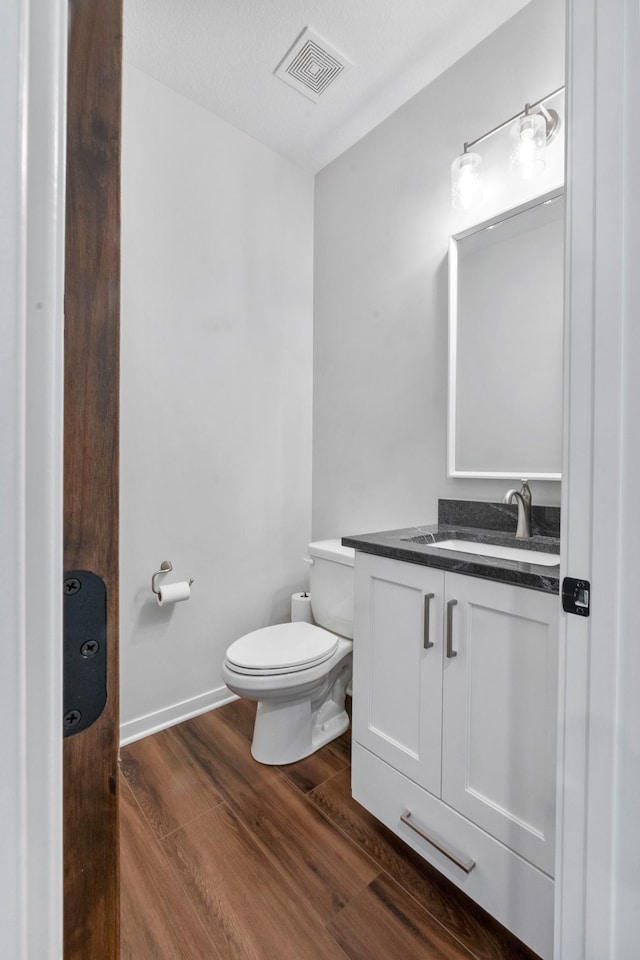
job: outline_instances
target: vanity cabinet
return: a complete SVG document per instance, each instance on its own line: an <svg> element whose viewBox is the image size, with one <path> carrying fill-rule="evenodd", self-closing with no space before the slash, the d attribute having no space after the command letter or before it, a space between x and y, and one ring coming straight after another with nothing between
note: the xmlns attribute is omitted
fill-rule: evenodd
<svg viewBox="0 0 640 960"><path fill-rule="evenodd" d="M353 698L353 797L543 957L552 957L558 596L516 586L358 552L356 556Z"/></svg>

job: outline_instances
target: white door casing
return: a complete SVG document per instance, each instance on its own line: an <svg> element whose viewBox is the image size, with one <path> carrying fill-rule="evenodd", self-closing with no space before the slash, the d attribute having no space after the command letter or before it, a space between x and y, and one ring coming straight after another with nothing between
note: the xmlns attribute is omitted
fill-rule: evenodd
<svg viewBox="0 0 640 960"><path fill-rule="evenodd" d="M62 379L64 227L64 169L67 0L5 0L0 6L0 118L3 134L0 140L0 297L3 325L0 346L0 498L1 508L0 619L3 640L0 676L0 721L2 729L0 900L3 953L12 960L58 960L62 955Z"/></svg>
<svg viewBox="0 0 640 960"><path fill-rule="evenodd" d="M640 919L638 814L640 750L634 731L640 726L637 686L640 681L635 600L640 573L637 539L640 523L637 483L640 443L636 420L640 402L637 385L638 325L639 202L637 189L639 16L638 0L568 0L567 116L567 201L564 452L562 502L562 574L592 581L590 619L563 615L561 623L559 728L558 826L555 957L559 960L625 960L637 950Z"/></svg>

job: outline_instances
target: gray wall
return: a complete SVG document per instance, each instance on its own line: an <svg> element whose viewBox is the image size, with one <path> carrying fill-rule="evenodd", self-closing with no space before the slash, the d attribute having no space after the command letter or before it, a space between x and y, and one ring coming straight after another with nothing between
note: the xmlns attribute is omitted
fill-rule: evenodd
<svg viewBox="0 0 640 960"><path fill-rule="evenodd" d="M214 704L229 694L220 677L226 647L243 633L288 618L290 593L303 588L307 571L302 561L311 530L312 268L313 177L223 121L129 65L124 78L122 220L121 533L121 709L125 740ZM150 590L151 575L165 558L176 568L166 581L195 578L190 601L159 609Z"/></svg>
<svg viewBox="0 0 640 960"><path fill-rule="evenodd" d="M434 521L439 497L499 499L512 482L454 479L446 477L447 379L447 237L562 183L563 135L551 145L547 172L527 184L509 179L507 131L485 144L485 202L476 212L453 211L450 200L450 164L468 142L564 83L564 5L558 0L535 0L354 146L317 175L315 198L313 538L344 535ZM534 501L559 504L560 483L532 482Z"/></svg>

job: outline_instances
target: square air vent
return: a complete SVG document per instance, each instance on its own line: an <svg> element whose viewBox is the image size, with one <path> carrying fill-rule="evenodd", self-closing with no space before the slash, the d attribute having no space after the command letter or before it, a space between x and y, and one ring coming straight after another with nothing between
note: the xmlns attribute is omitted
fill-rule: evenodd
<svg viewBox="0 0 640 960"><path fill-rule="evenodd" d="M313 101L318 102L327 89L335 84L352 64L345 57L307 27L296 40L274 72L276 76Z"/></svg>

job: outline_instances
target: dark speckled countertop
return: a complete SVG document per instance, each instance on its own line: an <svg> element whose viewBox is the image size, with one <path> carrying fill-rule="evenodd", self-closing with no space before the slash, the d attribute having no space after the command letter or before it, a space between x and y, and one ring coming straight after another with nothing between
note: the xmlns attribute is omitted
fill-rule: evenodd
<svg viewBox="0 0 640 960"><path fill-rule="evenodd" d="M363 552L420 564L467 575L514 584L548 593L559 593L559 565L552 566L483 556L434 547L435 542L458 539L559 555L559 507L532 507L532 537L527 539L515 539L515 531L517 515L515 506L479 501L439 500L438 524L405 528L342 538L342 544Z"/></svg>

